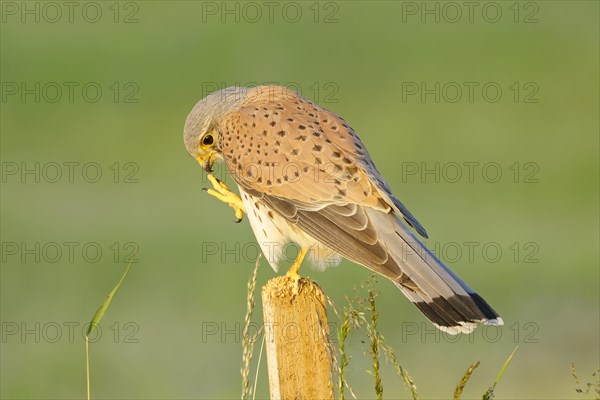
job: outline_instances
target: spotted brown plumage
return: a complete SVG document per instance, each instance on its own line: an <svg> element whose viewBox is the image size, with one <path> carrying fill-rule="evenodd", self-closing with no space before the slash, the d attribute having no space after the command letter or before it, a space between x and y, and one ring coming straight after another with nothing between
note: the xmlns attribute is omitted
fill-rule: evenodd
<svg viewBox="0 0 600 400"><path fill-rule="evenodd" d="M214 181L215 189L208 192L233 206L238 216L245 210L257 239L270 264L276 270L289 242L296 242L302 250L287 275L295 278L304 254L320 269L338 264L342 256L392 280L411 301L440 328L451 333L470 332L477 323L502 324L501 318L488 304L426 248L405 223L426 238L426 230L395 196L375 166L367 150L355 132L344 119L290 90L277 86L262 86L253 89L230 88L211 94L197 104L188 116L184 133L184 141L189 152L209 171L215 159L222 159L240 191L241 200L221 183Z"/></svg>

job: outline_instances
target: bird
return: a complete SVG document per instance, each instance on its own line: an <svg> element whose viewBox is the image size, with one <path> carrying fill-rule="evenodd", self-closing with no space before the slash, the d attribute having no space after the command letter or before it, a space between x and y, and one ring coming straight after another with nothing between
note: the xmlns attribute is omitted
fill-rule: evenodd
<svg viewBox="0 0 600 400"><path fill-rule="evenodd" d="M306 257L319 271L338 264L345 258L391 280L401 291L436 327L450 334L471 333L478 324L502 326L503 320L489 304L440 260L417 236L428 237L427 232L415 217L394 195L390 187L377 169L367 149L354 130L343 118L284 86L267 85L252 87L230 87L208 94L193 107L186 119L184 127L184 143L187 150L205 170L213 187L207 189L208 193L232 207L238 223L246 215L263 253L276 273L289 243L298 245L298 255L285 276L299 283L299 267ZM239 196L213 175L213 164L222 161L239 190Z"/></svg>

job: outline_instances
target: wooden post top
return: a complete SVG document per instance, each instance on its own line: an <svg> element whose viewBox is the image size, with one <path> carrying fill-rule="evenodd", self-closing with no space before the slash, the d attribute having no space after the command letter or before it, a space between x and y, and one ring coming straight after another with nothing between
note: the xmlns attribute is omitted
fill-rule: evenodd
<svg viewBox="0 0 600 400"><path fill-rule="evenodd" d="M328 337L329 329L327 321L325 296L321 288L315 283L306 279L300 279L299 284L284 275L271 279L262 289L262 296L269 381L271 399L333 399L332 362L333 358Z"/></svg>

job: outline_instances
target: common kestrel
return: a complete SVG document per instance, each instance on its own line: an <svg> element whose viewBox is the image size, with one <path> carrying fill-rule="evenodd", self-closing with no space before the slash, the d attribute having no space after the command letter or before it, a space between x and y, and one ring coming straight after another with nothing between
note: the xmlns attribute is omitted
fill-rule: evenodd
<svg viewBox="0 0 600 400"><path fill-rule="evenodd" d="M305 255L320 269L337 264L344 257L390 279L437 327L451 334L470 333L478 323L502 326L503 320L481 297L446 266L418 239L409 226L422 236L427 237L425 229L395 196L376 168L367 150L355 132L344 119L292 91L280 86L262 86L253 88L232 87L210 94L195 105L185 121L184 140L187 150L205 169L213 186L208 192L233 207L238 220L246 213L261 249L275 271L287 245L294 241L299 247L299 254L287 274L293 280L299 279L298 270ZM223 160L228 171L238 185L241 199L211 174L215 160Z"/></svg>

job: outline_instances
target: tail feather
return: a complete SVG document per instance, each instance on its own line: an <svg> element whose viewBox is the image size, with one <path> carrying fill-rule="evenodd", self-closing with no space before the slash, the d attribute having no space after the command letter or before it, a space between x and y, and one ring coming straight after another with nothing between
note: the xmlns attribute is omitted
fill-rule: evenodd
<svg viewBox="0 0 600 400"><path fill-rule="evenodd" d="M407 298L412 302L440 329L450 334L469 333L480 323L491 325L502 325L503 321L495 311L471 288L437 258L405 225L392 215L379 212L369 211L369 217L380 234L379 238L402 272L399 276L391 279Z"/></svg>

